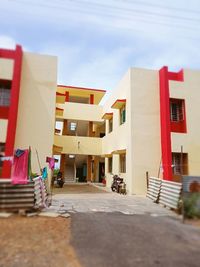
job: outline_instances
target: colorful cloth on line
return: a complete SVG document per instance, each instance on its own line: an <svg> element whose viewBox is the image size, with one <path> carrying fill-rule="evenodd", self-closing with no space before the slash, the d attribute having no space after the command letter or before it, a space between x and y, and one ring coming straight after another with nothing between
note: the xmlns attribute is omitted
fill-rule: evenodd
<svg viewBox="0 0 200 267"><path fill-rule="evenodd" d="M44 167L42 171L42 178L45 179L48 177L47 168L48 167Z"/></svg>
<svg viewBox="0 0 200 267"><path fill-rule="evenodd" d="M29 150L23 150L17 149L14 154L13 166L12 171L11 180L12 184L27 184L28 182L28 164Z"/></svg>
<svg viewBox="0 0 200 267"><path fill-rule="evenodd" d="M46 159L46 162L50 163L49 164L49 168L52 170L54 170L55 166L55 159L51 157L47 157Z"/></svg>

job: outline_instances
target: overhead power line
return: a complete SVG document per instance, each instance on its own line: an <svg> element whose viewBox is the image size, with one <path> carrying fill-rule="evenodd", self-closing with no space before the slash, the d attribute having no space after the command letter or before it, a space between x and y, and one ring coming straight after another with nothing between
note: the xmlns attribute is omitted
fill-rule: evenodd
<svg viewBox="0 0 200 267"><path fill-rule="evenodd" d="M179 7L178 8L176 7L169 6L156 4L143 1L133 0L113 0L116 2L120 2L132 4L142 5L148 7L148 6L150 7L157 8L165 10L167 9L168 10L174 11L178 12L191 13L195 14L200 15L200 10L196 10L188 8L187 9Z"/></svg>
<svg viewBox="0 0 200 267"><path fill-rule="evenodd" d="M150 11L133 8L127 8L116 6L109 5L105 4L100 4L96 2L93 2L85 0L81 1L82 0L60 0L60 2L64 3L69 2L73 3L71 2L77 3L84 6L86 4L90 6L107 9L111 9L113 11L124 11L128 13L134 13L148 15L164 18L176 19L181 20L197 22L200 22L200 18L188 17L184 16L167 14L154 11ZM55 0L54 3L56 2ZM57 1L58 3L58 0Z"/></svg>
<svg viewBox="0 0 200 267"><path fill-rule="evenodd" d="M50 9L66 11L70 13L72 12L77 13L77 12L82 14L97 15L112 18L122 20L129 22L134 22L138 21L142 22L146 24L152 24L162 26L171 27L169 28L176 27L182 29L195 30L193 31L199 30L199 24L194 26L195 25L188 25L188 23L185 25L176 23L179 21L174 22L170 21L161 21L156 19L156 15L155 14L153 18L148 16L145 16L141 17L138 13L134 11L135 13L133 17L132 14L130 14L122 15L122 13L117 15L112 13L112 9L110 14L109 11L109 7L108 10L102 12L102 8L107 9L107 5L99 4L97 6L90 2L91 1L70 0L72 1L65 0L64 3L69 2L71 3L76 2L78 3L78 7L76 6L72 6L74 7L67 5L58 5L58 2L61 2L63 0L57 1L59 0L54 0L54 5L50 4L46 2L41 3L31 2L33 1L17 0L8 0L8 1L26 5L31 6L46 8L50 8ZM83 5L80 9L79 2L83 3L89 3L93 5L93 9L89 8L87 7L89 6ZM118 11L122 10L118 6ZM129 28L134 25L127 25L129 26ZM101 9L100 7L101 5L102 7ZM163 20L163 15L162 18Z"/></svg>

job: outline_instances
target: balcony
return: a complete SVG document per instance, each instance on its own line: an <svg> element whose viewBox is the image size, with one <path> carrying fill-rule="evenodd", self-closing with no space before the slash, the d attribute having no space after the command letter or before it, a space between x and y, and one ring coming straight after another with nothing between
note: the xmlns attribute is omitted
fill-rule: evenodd
<svg viewBox="0 0 200 267"><path fill-rule="evenodd" d="M63 105L59 105L59 108L64 109L63 115L62 117L63 119L80 120L91 121L102 122L102 107L97 105L85 104L77 103L67 102ZM57 114L56 118L61 118L61 117L57 112Z"/></svg>
<svg viewBox="0 0 200 267"><path fill-rule="evenodd" d="M62 153L67 154L71 154L90 155L101 155L102 153L102 139L97 137L91 137L71 136L64 136L54 135L54 145L60 147L62 147Z"/></svg>

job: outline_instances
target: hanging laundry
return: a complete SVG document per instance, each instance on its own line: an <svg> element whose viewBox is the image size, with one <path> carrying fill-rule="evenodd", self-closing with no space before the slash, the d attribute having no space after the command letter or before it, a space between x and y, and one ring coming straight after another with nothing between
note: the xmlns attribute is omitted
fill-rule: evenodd
<svg viewBox="0 0 200 267"><path fill-rule="evenodd" d="M53 158L52 157L49 163L49 166L51 170L54 170L55 164L55 159Z"/></svg>
<svg viewBox="0 0 200 267"><path fill-rule="evenodd" d="M50 163L49 164L49 168L52 170L54 170L55 166L55 162L56 160L52 157L46 157L46 162Z"/></svg>
<svg viewBox="0 0 200 267"><path fill-rule="evenodd" d="M17 149L14 154L13 166L12 170L11 181L12 184L27 184L28 182L28 163L29 151L28 149L26 150Z"/></svg>
<svg viewBox="0 0 200 267"><path fill-rule="evenodd" d="M42 171L42 178L45 179L48 177L47 168L48 167L44 167Z"/></svg>

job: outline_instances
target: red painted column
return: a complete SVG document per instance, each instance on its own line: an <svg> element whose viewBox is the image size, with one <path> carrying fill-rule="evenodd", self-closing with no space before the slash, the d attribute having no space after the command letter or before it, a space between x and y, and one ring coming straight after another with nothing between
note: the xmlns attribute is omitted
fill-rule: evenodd
<svg viewBox="0 0 200 267"><path fill-rule="evenodd" d="M69 102L69 92L67 90L65 93L65 102Z"/></svg>
<svg viewBox="0 0 200 267"><path fill-rule="evenodd" d="M15 140L16 128L17 124L18 104L19 100L20 84L21 77L22 57L23 54L21 46L17 45L16 49L13 54L13 50L7 50L5 54L4 53L4 58L9 58L14 59L14 63L13 76L12 83L10 100L10 104L8 118L7 134L6 139L5 152L5 156L11 156L13 155ZM2 173L2 177L5 178L10 178L11 174L11 163L8 161L4 161L3 166ZM1 58L1 53L0 56Z"/></svg>
<svg viewBox="0 0 200 267"><path fill-rule="evenodd" d="M163 174L163 178L166 180L172 180L172 159L171 138L171 130L170 111L170 99L169 84L169 80L179 81L183 81L183 71L181 70L180 72L176 73L172 72L168 72L168 67L164 66L159 72L160 92L160 115L161 137L161 142L162 158Z"/></svg>
<svg viewBox="0 0 200 267"><path fill-rule="evenodd" d="M159 72L160 84L160 115L161 135L161 140L162 158L163 174L163 178L167 180L172 180L172 169L171 164L172 166L172 161L171 152L172 154L171 147L171 139L170 118L170 112L169 91L168 71L167 67L163 67Z"/></svg>
<svg viewBox="0 0 200 267"><path fill-rule="evenodd" d="M94 104L94 94L90 94L90 104Z"/></svg>

